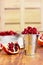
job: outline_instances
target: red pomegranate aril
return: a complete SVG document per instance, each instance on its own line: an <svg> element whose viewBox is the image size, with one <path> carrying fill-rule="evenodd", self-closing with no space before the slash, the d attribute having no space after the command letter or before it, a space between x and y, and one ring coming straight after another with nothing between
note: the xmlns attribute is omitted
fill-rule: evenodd
<svg viewBox="0 0 43 65"><path fill-rule="evenodd" d="M9 31L5 31L6 35L9 35Z"/></svg>
<svg viewBox="0 0 43 65"><path fill-rule="evenodd" d="M37 34L37 30L34 26L33 29L33 34Z"/></svg>
<svg viewBox="0 0 43 65"><path fill-rule="evenodd" d="M15 48L15 52L16 51L21 48L20 47L17 42L16 44L15 42L15 45L13 42L9 43L8 44L8 50L12 51L13 53Z"/></svg>
<svg viewBox="0 0 43 65"><path fill-rule="evenodd" d="M25 27L24 32L26 34L28 34L28 31Z"/></svg>
<svg viewBox="0 0 43 65"><path fill-rule="evenodd" d="M2 36L9 35L17 35L17 33L13 31L2 31L4 32L0 32L1 37Z"/></svg>
<svg viewBox="0 0 43 65"><path fill-rule="evenodd" d="M25 31L24 34L27 34L27 31Z"/></svg>
<svg viewBox="0 0 43 65"><path fill-rule="evenodd" d="M11 49L7 49L9 50L13 52L14 52L14 50L10 48Z"/></svg>
<svg viewBox="0 0 43 65"><path fill-rule="evenodd" d="M28 34L28 29L27 31L26 27L22 33L23 34Z"/></svg>
<svg viewBox="0 0 43 65"><path fill-rule="evenodd" d="M14 31L14 35L17 35L16 31L15 33Z"/></svg>
<svg viewBox="0 0 43 65"><path fill-rule="evenodd" d="M20 47L18 43L15 43L14 48L15 46L15 51L19 50L17 49L19 48L20 50Z"/></svg>
<svg viewBox="0 0 43 65"><path fill-rule="evenodd" d="M13 31L9 31L9 35L14 35Z"/></svg>
<svg viewBox="0 0 43 65"><path fill-rule="evenodd" d="M9 31L9 35L17 35L17 33L13 31Z"/></svg>
<svg viewBox="0 0 43 65"><path fill-rule="evenodd" d="M2 44L0 42L0 47L2 47Z"/></svg>
<svg viewBox="0 0 43 65"><path fill-rule="evenodd" d="M28 26L27 28L28 30L32 28L33 27Z"/></svg>
<svg viewBox="0 0 43 65"><path fill-rule="evenodd" d="M23 30L22 34L25 34Z"/></svg>
<svg viewBox="0 0 43 65"><path fill-rule="evenodd" d="M18 46L15 46L15 51L19 50L18 49Z"/></svg>
<svg viewBox="0 0 43 65"><path fill-rule="evenodd" d="M28 33L31 34L32 34L32 29L28 30Z"/></svg>
<svg viewBox="0 0 43 65"><path fill-rule="evenodd" d="M42 37L39 38L42 39Z"/></svg>
<svg viewBox="0 0 43 65"><path fill-rule="evenodd" d="M14 52L14 48L13 50L14 46L13 42L10 43L8 43L8 50L9 50L13 52Z"/></svg>
<svg viewBox="0 0 43 65"><path fill-rule="evenodd" d="M22 31L22 34L39 34L39 33L35 27L31 28L33 27L28 26L28 27L23 30L25 31Z"/></svg>
<svg viewBox="0 0 43 65"><path fill-rule="evenodd" d="M43 40L43 36L41 36L40 39Z"/></svg>
<svg viewBox="0 0 43 65"><path fill-rule="evenodd" d="M7 47L3 45L2 44L3 48L3 49L6 53L12 55L10 54L15 54L16 51L18 53L20 49L20 47L18 43L16 43L10 42L12 43L8 43L8 47Z"/></svg>
<svg viewBox="0 0 43 65"><path fill-rule="evenodd" d="M4 32L0 32L0 36L1 35L3 36L7 34Z"/></svg>

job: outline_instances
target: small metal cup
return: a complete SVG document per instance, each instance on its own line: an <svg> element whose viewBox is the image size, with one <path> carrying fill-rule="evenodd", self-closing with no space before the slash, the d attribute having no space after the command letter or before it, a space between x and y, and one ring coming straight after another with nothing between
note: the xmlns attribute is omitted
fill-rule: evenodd
<svg viewBox="0 0 43 65"><path fill-rule="evenodd" d="M24 43L25 47L24 45L25 49L25 54L27 55L31 55L29 56L35 55L36 49L37 39L37 35L35 34L27 34L25 35L24 36Z"/></svg>

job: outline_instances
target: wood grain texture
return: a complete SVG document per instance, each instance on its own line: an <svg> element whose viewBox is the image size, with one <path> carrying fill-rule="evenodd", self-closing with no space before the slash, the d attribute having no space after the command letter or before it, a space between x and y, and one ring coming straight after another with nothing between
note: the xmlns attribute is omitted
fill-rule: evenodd
<svg viewBox="0 0 43 65"><path fill-rule="evenodd" d="M19 53L19 54L12 55L8 55L4 53L2 52L4 51L0 51L0 65L43 65L43 48L38 48L37 51L36 55L33 57L24 55L24 51L22 49Z"/></svg>

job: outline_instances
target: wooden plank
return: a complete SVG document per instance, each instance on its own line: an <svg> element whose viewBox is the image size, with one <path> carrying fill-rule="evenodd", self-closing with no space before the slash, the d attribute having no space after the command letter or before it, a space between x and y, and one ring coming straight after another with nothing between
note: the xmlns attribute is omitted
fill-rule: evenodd
<svg viewBox="0 0 43 65"><path fill-rule="evenodd" d="M11 55L3 54L1 50L0 54L0 58L1 60L0 61L0 65L41 65L39 64L43 65L43 48L37 48L37 53L34 57L28 56L23 54L23 49L19 54ZM3 52L4 52L4 51L3 50Z"/></svg>
<svg viewBox="0 0 43 65"><path fill-rule="evenodd" d="M3 8L6 10L17 10L21 8L19 8Z"/></svg>
<svg viewBox="0 0 43 65"><path fill-rule="evenodd" d="M4 24L6 25L10 25L14 24L12 25L17 24L21 24L18 22L11 23L13 22L9 23L11 22L7 23Z"/></svg>
<svg viewBox="0 0 43 65"><path fill-rule="evenodd" d="M41 24L41 22L25 22L25 24Z"/></svg>

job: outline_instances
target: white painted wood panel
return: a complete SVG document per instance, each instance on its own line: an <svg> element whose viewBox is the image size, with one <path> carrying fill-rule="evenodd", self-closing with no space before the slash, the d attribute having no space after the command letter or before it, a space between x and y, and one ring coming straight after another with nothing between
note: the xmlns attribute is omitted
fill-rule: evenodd
<svg viewBox="0 0 43 65"><path fill-rule="evenodd" d="M41 0L41 30L43 30L43 0Z"/></svg>
<svg viewBox="0 0 43 65"><path fill-rule="evenodd" d="M7 31L11 30L19 32L20 30L20 24L9 24L7 25L7 23L5 26L5 30L9 30Z"/></svg>
<svg viewBox="0 0 43 65"><path fill-rule="evenodd" d="M22 0L21 1L20 0L1 0L2 1L2 4L1 4L1 22L2 22L2 26L4 26L2 28L4 27L5 30L10 30L10 29L16 30L16 31L20 31L20 28L22 28L23 29L26 26L31 24L27 24L25 25L25 21L27 22L40 22L40 18L42 18L40 17L40 0L24 0L24 3L23 4L21 2L23 2ZM11 23L17 22L18 23L20 22L20 19L21 19L21 23L20 24L15 24L13 25L13 24L5 24L5 23L9 23L10 22ZM15 10L5 10L6 8L15 8ZM32 26L35 26L36 25L37 28L39 28L39 26L37 26L37 24L32 24ZM29 10L25 10L25 12L24 12L24 9L26 9L26 8L30 8ZM38 9L38 10L35 10L33 11L34 8ZM19 8L20 10L19 11L16 8ZM30 10L31 8L33 8L32 10ZM21 16L20 16L20 13L21 13ZM24 18L26 18L24 19ZM24 21L24 20L26 20ZM20 24L22 24L20 25ZM2 6L3 5L3 6ZM21 26L21 27L20 27ZM17 28L17 29L16 29Z"/></svg>
<svg viewBox="0 0 43 65"><path fill-rule="evenodd" d="M25 22L41 22L41 10L36 8L37 9L34 8L30 9L32 8L28 9L30 8L26 9L25 10Z"/></svg>
<svg viewBox="0 0 43 65"><path fill-rule="evenodd" d="M7 9L9 10L5 10L5 23L12 23L17 22L15 23L20 23L20 9Z"/></svg>

